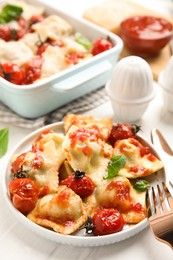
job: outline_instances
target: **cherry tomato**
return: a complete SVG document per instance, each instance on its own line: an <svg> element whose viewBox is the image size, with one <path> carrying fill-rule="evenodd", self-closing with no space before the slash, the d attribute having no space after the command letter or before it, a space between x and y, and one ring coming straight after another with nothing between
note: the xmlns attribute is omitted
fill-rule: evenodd
<svg viewBox="0 0 173 260"><path fill-rule="evenodd" d="M48 46L50 46L50 44L46 42L47 43L43 43L40 45L39 46L36 53L38 55L42 55L44 53Z"/></svg>
<svg viewBox="0 0 173 260"><path fill-rule="evenodd" d="M91 51L91 52L94 56L107 50L111 49L113 46L111 42L107 39L103 38L99 38L101 39L96 40L93 44Z"/></svg>
<svg viewBox="0 0 173 260"><path fill-rule="evenodd" d="M121 213L117 210L113 208L103 208L105 209L101 209L96 212L93 217L92 220L94 226L93 231L94 235L105 235L114 233L118 232L122 230L125 224L125 222Z"/></svg>
<svg viewBox="0 0 173 260"><path fill-rule="evenodd" d="M78 64L79 61L77 60L82 59L84 58L84 54L80 53L71 53L73 54L68 54L66 57L67 64L68 63L70 63L75 65Z"/></svg>
<svg viewBox="0 0 173 260"><path fill-rule="evenodd" d="M37 55L42 55L44 53L48 46L54 46L63 47L64 45L63 41L60 39L56 39L58 40L48 40L45 42L41 43L38 47L37 51Z"/></svg>
<svg viewBox="0 0 173 260"><path fill-rule="evenodd" d="M8 25L0 25L0 38L6 41L10 41L11 37L10 33L10 29Z"/></svg>
<svg viewBox="0 0 173 260"><path fill-rule="evenodd" d="M118 123L120 124L113 125L112 129L109 136L109 141L114 147L114 143L119 140L131 138L135 138L137 133L140 129L140 126L138 126L134 124L131 125L126 123L127 124L123 123Z"/></svg>
<svg viewBox="0 0 173 260"><path fill-rule="evenodd" d="M42 63L43 61L41 57L39 56L40 57L35 57L30 60L26 65L25 63L25 84L31 84L36 80L40 78L41 72Z"/></svg>
<svg viewBox="0 0 173 260"><path fill-rule="evenodd" d="M24 72L18 65L13 63L7 62L8 63L1 64L0 69L0 76L12 83L19 85L23 84L24 80L24 76L25 76Z"/></svg>
<svg viewBox="0 0 173 260"><path fill-rule="evenodd" d="M28 178L19 178L12 180L9 184L9 189L11 197L12 202L15 207L21 212L24 214L26 214L33 210L35 206L38 199L38 194L39 192L38 187L34 181Z"/></svg>
<svg viewBox="0 0 173 260"><path fill-rule="evenodd" d="M41 15L39 16L34 15L30 18L30 22L29 20L30 24L30 26L36 23L42 22L43 21L45 17Z"/></svg>
<svg viewBox="0 0 173 260"><path fill-rule="evenodd" d="M16 31L16 39L13 40L18 40L22 38L25 34L29 32L28 23L28 22L25 18L21 16L18 20L17 19L20 28Z"/></svg>
<svg viewBox="0 0 173 260"><path fill-rule="evenodd" d="M94 184L91 178L83 173L83 172L76 171L76 172L77 173L73 174L61 182L61 185L65 185L69 188L70 188L77 194L82 198L84 198L92 194L92 193L94 189ZM80 174L81 172L81 177L79 176Z"/></svg>

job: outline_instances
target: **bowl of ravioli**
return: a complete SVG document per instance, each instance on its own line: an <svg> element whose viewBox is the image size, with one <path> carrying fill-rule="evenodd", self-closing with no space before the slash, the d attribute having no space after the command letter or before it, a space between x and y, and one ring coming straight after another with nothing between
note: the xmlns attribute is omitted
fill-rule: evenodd
<svg viewBox="0 0 173 260"><path fill-rule="evenodd" d="M78 246L97 246L115 243L133 236L141 231L147 226L146 189L136 189L135 187L138 182L144 181L149 184L159 180L165 180L163 164L153 146L144 138L138 134L133 137L117 140L113 145L110 141L110 135L114 125L111 118L96 118L92 116L70 114L65 116L63 122L52 124L39 129L28 136L18 144L9 156L7 165L4 169L3 178L3 193L7 204L12 212L20 222L39 235L62 244L68 244ZM124 220L122 228L116 232L99 235L95 234L92 229L87 229L92 222L93 216L97 215L98 211L105 209L112 209L117 210ZM90 193L85 192L85 196L81 196L76 190L68 186L66 180L72 177L75 172L85 173L85 177L90 178L94 184ZM31 185L26 185L21 193L28 195L24 198L16 192L19 186L15 189L15 193L11 188L11 183L21 181L25 182L29 181ZM32 190L33 184L37 186L37 197ZM35 196L30 196L31 192Z"/></svg>
<svg viewBox="0 0 173 260"><path fill-rule="evenodd" d="M29 0L25 2L18 0L4 1L0 3L0 33L0 41L1 45L0 56L1 63L0 74L0 100L15 112L21 116L27 118L35 118L44 115L73 100L104 85L110 77L112 70L118 59L123 46L122 40L117 36L88 22L81 18L76 18L57 9L56 6L52 7L40 0L35 1ZM93 49L98 40L102 48Z"/></svg>

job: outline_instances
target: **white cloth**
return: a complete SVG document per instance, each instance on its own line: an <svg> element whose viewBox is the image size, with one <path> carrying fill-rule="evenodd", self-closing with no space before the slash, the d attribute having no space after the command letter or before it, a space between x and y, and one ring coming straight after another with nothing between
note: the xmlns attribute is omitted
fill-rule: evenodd
<svg viewBox="0 0 173 260"><path fill-rule="evenodd" d="M75 114L84 112L92 109L108 101L109 99L107 95L106 96L105 88L102 87L98 89L75 100L67 104L44 116L40 117L36 119L25 119L13 112L11 110L1 103L0 104L0 122L6 123L10 123L16 126L17 126L30 129L36 129L45 125L60 121L61 121L66 114L71 113L75 113Z"/></svg>

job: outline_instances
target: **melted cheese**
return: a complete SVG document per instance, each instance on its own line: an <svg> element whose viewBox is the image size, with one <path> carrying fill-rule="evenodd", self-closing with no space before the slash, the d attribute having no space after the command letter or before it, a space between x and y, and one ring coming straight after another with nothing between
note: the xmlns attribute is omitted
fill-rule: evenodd
<svg viewBox="0 0 173 260"><path fill-rule="evenodd" d="M17 41L19 42L13 41L11 41L7 42L3 40L0 40L0 59L1 63L11 62L16 64L20 66L29 61L33 56L33 54L30 48L28 48L23 42Z"/></svg>
<svg viewBox="0 0 173 260"><path fill-rule="evenodd" d="M50 39L55 40L59 38L61 36L65 36L70 35L73 33L73 29L71 25L66 21L62 18L56 15L50 15L41 22L33 25L32 28L40 37L43 42L49 38Z"/></svg>
<svg viewBox="0 0 173 260"><path fill-rule="evenodd" d="M39 200L36 207L28 216L28 218L39 225L54 229L57 232L64 234L70 234L77 230L81 225L85 223L87 219L88 213L80 197L76 194L70 189L65 186L59 186L57 193L50 194L45 196Z"/></svg>
<svg viewBox="0 0 173 260"><path fill-rule="evenodd" d="M43 62L41 70L41 78L49 77L49 76L57 73L58 72L63 70L68 67L67 63L65 62L64 53L63 49L62 48L57 46L53 47L54 46L48 46L48 47L45 52L44 52L42 56L43 58Z"/></svg>
<svg viewBox="0 0 173 260"><path fill-rule="evenodd" d="M100 181L104 178L110 158L112 154L112 147L95 136L92 128L86 130L85 132L76 126L72 125L64 139L63 146L64 152L68 161L71 166L75 171L79 170L84 172L90 176L96 185L101 182Z"/></svg>
<svg viewBox="0 0 173 260"><path fill-rule="evenodd" d="M38 34L36 33L27 33L23 38L18 41L19 42L23 42L26 46L30 48L34 55L35 53L36 55L36 52L38 48L37 44L40 40Z"/></svg>
<svg viewBox="0 0 173 260"><path fill-rule="evenodd" d="M136 140L132 138L127 139L118 141L115 143L114 152L113 152L115 156L123 154L124 155L126 159L126 163L124 168L120 169L118 175L127 177L128 178L134 178L147 176L159 170L163 167L163 163L153 155L149 153L145 155L141 155L141 152L143 148L142 144Z"/></svg>

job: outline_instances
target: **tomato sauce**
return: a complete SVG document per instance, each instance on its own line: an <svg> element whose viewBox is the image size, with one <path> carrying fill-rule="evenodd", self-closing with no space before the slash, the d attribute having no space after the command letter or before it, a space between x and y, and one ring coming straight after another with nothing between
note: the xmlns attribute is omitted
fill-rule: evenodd
<svg viewBox="0 0 173 260"><path fill-rule="evenodd" d="M91 128L85 128L77 129L76 131L72 132L69 135L70 140L71 138L71 147L73 148L75 147L77 143L81 142L85 145L82 147L81 148L83 153L87 156L91 156L92 154L92 148L88 145L88 141L92 142L96 142L98 139L102 137L102 136L98 127L96 126L95 126Z"/></svg>
<svg viewBox="0 0 173 260"><path fill-rule="evenodd" d="M43 151L43 144L42 140L44 137L44 135L51 133L53 133L53 130L49 129L47 129L43 131L36 139L32 146L32 151L35 152L38 150Z"/></svg>
<svg viewBox="0 0 173 260"><path fill-rule="evenodd" d="M159 17L149 16L144 16L140 15L138 16L133 16L126 19L121 23L121 37L123 40L125 45L132 53L137 55L146 57L149 56L157 55L162 49L170 40L172 36L172 24L167 20L163 18Z"/></svg>
<svg viewBox="0 0 173 260"><path fill-rule="evenodd" d="M134 16L134 17L128 20L126 27L127 27L126 30L128 30L128 34L131 34L132 37L136 37L140 39L149 39L147 38L153 39L160 38L160 36L164 37L164 36L169 34L172 28L170 24L167 20L158 17L146 16Z"/></svg>
<svg viewBox="0 0 173 260"><path fill-rule="evenodd" d="M17 157L15 161L12 162L11 170L13 174L14 173L21 171L22 166L25 159L25 157L27 153L25 153L27 152L23 153Z"/></svg>
<svg viewBox="0 0 173 260"><path fill-rule="evenodd" d="M68 206L69 202L70 195L70 191L66 189L67 190L62 190L58 195L56 198L56 200L59 206L63 208L66 208Z"/></svg>

